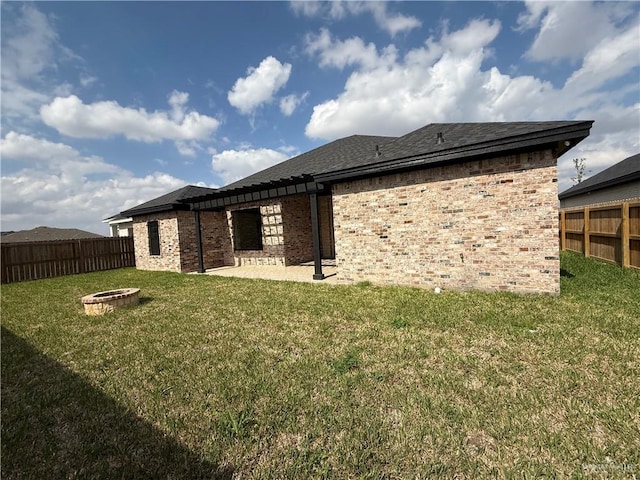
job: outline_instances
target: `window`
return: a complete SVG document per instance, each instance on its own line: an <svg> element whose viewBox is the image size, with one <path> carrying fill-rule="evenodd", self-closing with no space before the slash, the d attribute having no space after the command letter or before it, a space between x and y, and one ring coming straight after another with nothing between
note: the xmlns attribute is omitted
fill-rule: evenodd
<svg viewBox="0 0 640 480"><path fill-rule="evenodd" d="M151 221L147 223L148 236L149 248L149 255L160 255L160 247L159 230L158 221Z"/></svg>
<svg viewBox="0 0 640 480"><path fill-rule="evenodd" d="M263 246L262 239L262 220L259 208L254 209L240 210L232 212L234 237L234 248L236 251L241 250L262 250Z"/></svg>

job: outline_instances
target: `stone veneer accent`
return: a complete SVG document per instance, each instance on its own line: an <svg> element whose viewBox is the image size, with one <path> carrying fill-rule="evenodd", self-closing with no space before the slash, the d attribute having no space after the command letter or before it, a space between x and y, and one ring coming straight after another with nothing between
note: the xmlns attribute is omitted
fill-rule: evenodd
<svg viewBox="0 0 640 480"><path fill-rule="evenodd" d="M333 186L333 206L338 279L343 282L368 281L375 283L451 288L558 294L559 290L559 257L557 176L556 159L550 150L531 154L521 154L340 183Z"/></svg>
<svg viewBox="0 0 640 480"><path fill-rule="evenodd" d="M226 214L229 236L231 240L225 255L225 265L294 265L313 259L311 232L310 203L307 195L301 194L238 204L226 208ZM233 230L232 211L259 207L262 217L263 243L263 250L233 251Z"/></svg>
<svg viewBox="0 0 640 480"><path fill-rule="evenodd" d="M169 211L135 217L133 226L136 261L136 268L144 270L159 270L181 272L193 272L198 270L198 256L196 230L195 213L190 211ZM203 246L203 259L205 269L223 266L225 262L225 256L230 248L231 242L226 225L224 212L201 212L201 230ZM157 220L159 224L160 250L160 255L150 255L148 245L147 222Z"/></svg>

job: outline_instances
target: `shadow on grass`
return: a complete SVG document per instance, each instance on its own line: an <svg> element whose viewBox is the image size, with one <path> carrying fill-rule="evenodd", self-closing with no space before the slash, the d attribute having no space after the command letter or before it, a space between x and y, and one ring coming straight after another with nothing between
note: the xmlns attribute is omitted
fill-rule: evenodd
<svg viewBox="0 0 640 480"><path fill-rule="evenodd" d="M560 276L564 278L573 278L576 276L564 268L561 268L560 272Z"/></svg>
<svg viewBox="0 0 640 480"><path fill-rule="evenodd" d="M146 296L143 296L139 297L139 305L144 305L154 301L154 298L152 297Z"/></svg>
<svg viewBox="0 0 640 480"><path fill-rule="evenodd" d="M141 418L126 410L67 368L36 350L24 340L3 327L1 331L2 397L2 414L1 475L3 479L30 478L150 478L229 479L233 473L231 469L223 469L206 461Z"/></svg>

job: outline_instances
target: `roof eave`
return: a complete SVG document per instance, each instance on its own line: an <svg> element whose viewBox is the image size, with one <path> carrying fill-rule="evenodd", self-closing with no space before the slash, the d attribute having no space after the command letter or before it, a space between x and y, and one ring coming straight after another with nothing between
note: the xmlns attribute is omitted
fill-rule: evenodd
<svg viewBox="0 0 640 480"><path fill-rule="evenodd" d="M581 195L626 183L636 180L640 180L640 171L627 175L599 183L590 187L573 190L572 192L573 186L558 195L558 198L561 200Z"/></svg>
<svg viewBox="0 0 640 480"><path fill-rule="evenodd" d="M120 215L128 217L134 217L156 213L171 211L182 211L189 210L189 203L175 203L170 205L163 205L144 208L135 208L120 212Z"/></svg>

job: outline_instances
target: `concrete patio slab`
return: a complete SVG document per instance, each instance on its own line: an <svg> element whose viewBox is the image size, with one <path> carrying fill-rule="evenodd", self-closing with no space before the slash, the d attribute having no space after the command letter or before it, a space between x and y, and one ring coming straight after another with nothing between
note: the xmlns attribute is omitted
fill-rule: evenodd
<svg viewBox="0 0 640 480"><path fill-rule="evenodd" d="M205 274L228 277L251 278L286 281L306 282L320 284L337 284L337 269L334 264L325 266L323 261L323 273L325 276L325 280L313 280L314 268L313 264L307 264L291 266L228 266L211 269L206 270Z"/></svg>

